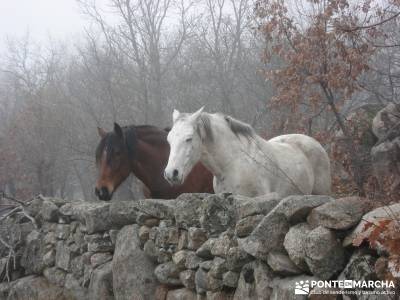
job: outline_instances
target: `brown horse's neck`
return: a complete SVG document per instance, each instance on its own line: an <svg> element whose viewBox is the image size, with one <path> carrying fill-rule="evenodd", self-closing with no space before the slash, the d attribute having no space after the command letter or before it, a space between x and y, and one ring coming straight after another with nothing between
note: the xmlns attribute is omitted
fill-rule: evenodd
<svg viewBox="0 0 400 300"><path fill-rule="evenodd" d="M134 159L131 165L131 169L132 173L148 187L153 197L155 193L163 190L170 186L163 176L163 171L168 161L169 147L166 137L167 137L167 132L163 130L153 127L139 126L135 128L136 130L137 142Z"/></svg>

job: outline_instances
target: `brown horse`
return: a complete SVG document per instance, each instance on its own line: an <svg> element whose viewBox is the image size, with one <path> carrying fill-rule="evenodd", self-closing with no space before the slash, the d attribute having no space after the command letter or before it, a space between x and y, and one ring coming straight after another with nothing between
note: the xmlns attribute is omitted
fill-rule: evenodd
<svg viewBox="0 0 400 300"><path fill-rule="evenodd" d="M97 128L101 139L96 151L96 161L99 171L99 176L96 184L95 193L100 200L110 200L114 192L125 179L132 173L145 185L144 191L145 197L164 199L169 199L174 198L183 193L194 193L198 192L213 193L213 175L201 164L197 164L188 176L184 183L179 186L171 186L163 177L165 167L168 161L169 153L169 145L166 138L169 131L148 125L120 127L117 123L114 123L114 131L106 133L102 128Z"/></svg>

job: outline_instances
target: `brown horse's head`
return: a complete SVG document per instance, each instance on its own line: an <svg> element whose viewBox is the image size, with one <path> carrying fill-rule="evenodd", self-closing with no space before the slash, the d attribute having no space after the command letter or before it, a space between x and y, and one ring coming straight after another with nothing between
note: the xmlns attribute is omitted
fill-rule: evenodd
<svg viewBox="0 0 400 300"><path fill-rule="evenodd" d="M101 200L110 201L114 192L118 187L129 175L131 171L131 167L134 157L136 141L135 129L126 127L122 128L116 123L114 123L114 131L106 133L102 128L98 128L98 132L101 138L101 140L96 150L96 162L99 174L96 184L95 191L96 196Z"/></svg>

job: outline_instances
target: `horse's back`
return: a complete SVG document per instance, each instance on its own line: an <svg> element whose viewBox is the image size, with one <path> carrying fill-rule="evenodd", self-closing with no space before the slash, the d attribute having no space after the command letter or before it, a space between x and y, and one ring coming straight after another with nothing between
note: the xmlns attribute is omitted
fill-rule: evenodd
<svg viewBox="0 0 400 300"><path fill-rule="evenodd" d="M289 134L285 135L278 136L269 140L269 142L279 143L283 143L288 144L298 149L306 156L310 163L312 167L314 174L314 184L312 194L330 194L331 189L331 185L330 162L328 155L325 150L319 142L313 138L309 136L301 134Z"/></svg>
<svg viewBox="0 0 400 300"><path fill-rule="evenodd" d="M323 160L328 159L329 160L328 156L325 150L319 142L313 138L309 136L301 134L287 134L285 135L278 136L269 140L269 142L276 142L285 143L294 146L298 148L309 158L315 155L314 159L318 158Z"/></svg>

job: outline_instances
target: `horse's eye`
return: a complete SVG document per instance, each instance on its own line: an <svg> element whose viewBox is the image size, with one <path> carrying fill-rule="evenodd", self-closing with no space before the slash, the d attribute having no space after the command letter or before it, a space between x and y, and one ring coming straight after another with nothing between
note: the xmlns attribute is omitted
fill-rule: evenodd
<svg viewBox="0 0 400 300"><path fill-rule="evenodd" d="M192 138L187 138L186 141L188 143L192 141Z"/></svg>

